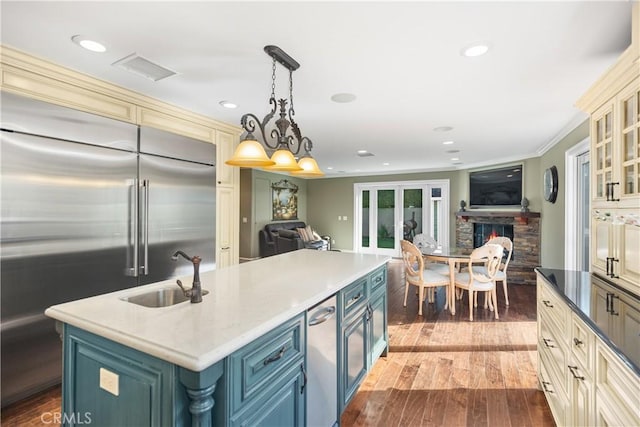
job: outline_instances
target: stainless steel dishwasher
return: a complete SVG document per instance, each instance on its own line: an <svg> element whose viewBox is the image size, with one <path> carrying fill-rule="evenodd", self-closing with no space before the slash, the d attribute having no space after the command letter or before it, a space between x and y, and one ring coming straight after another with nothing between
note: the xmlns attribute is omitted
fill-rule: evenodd
<svg viewBox="0 0 640 427"><path fill-rule="evenodd" d="M308 374L307 403L307 426L320 427L332 427L338 424L338 413L337 391L338 393L337 338L336 297L335 295L308 310L307 347Z"/></svg>

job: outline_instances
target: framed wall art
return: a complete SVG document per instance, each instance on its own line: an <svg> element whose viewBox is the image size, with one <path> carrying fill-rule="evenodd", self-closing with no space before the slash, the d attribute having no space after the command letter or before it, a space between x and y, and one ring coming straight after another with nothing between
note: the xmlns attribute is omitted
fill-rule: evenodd
<svg viewBox="0 0 640 427"><path fill-rule="evenodd" d="M272 184L272 206L273 220L298 220L298 186L284 179Z"/></svg>

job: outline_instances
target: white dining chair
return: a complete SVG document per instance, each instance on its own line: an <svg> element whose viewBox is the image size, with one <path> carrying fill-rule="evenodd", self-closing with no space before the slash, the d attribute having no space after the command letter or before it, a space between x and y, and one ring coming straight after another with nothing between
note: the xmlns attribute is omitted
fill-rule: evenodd
<svg viewBox="0 0 640 427"><path fill-rule="evenodd" d="M501 281L503 285L503 291L504 293L506 306L509 306L508 290L507 283L507 270L513 251L513 242L507 237L499 236L490 239L486 244L497 244L503 247L506 257L500 266L495 278L496 282ZM479 273L485 273L485 266L474 266L473 270ZM487 308L488 302L487 296L485 293L485 308ZM475 299L475 304L477 307L477 293Z"/></svg>
<svg viewBox="0 0 640 427"><path fill-rule="evenodd" d="M503 250L502 246L495 244L486 244L478 248L474 249L469 258L468 267L466 271L455 274L455 289L467 290L469 297L469 307L470 321L473 321L474 295L478 292L487 292L491 295L491 300L488 305L490 310L495 312L495 318L499 319L496 300L496 283L495 278L500 266L503 254ZM484 271L478 272L473 269L473 263L484 263Z"/></svg>
<svg viewBox="0 0 640 427"><path fill-rule="evenodd" d="M428 296L429 302L434 302L433 293L427 291L433 290L438 287L445 287L446 296L445 297L445 308L448 306L449 296L448 290L450 285L449 277L425 268L424 260L421 252L415 245L410 242L405 240L401 240L401 245L405 274L405 288L404 307L406 307L409 287L411 285L418 287L418 295L419 307L418 314L422 316L422 307L424 302Z"/></svg>

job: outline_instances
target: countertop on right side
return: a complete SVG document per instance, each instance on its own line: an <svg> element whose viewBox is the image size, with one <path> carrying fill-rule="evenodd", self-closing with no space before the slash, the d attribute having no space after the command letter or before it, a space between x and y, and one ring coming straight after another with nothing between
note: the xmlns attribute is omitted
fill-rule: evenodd
<svg viewBox="0 0 640 427"><path fill-rule="evenodd" d="M621 294L625 294L627 298L635 302L635 306L640 309L640 296L628 289L623 288L601 277L588 272L545 268L539 267L535 269L558 293L568 305L621 359L627 365L640 377L640 358L633 355L639 355L637 349L640 344L640 336L635 340L631 340L623 343L598 325L596 320L594 299L597 285L593 282L603 283Z"/></svg>

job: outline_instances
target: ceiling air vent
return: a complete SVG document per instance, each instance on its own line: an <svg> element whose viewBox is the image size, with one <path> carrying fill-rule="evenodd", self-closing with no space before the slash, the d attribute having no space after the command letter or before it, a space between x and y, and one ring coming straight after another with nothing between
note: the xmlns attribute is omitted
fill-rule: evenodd
<svg viewBox="0 0 640 427"><path fill-rule="evenodd" d="M177 74L177 73L173 71L154 63L134 53L111 64L154 81L158 81Z"/></svg>

